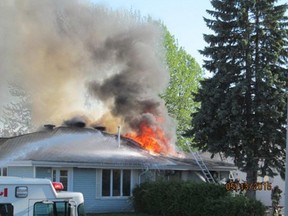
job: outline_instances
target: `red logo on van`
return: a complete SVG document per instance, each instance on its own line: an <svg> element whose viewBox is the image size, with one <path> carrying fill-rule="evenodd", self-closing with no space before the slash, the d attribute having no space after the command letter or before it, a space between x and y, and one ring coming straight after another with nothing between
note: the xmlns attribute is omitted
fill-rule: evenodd
<svg viewBox="0 0 288 216"><path fill-rule="evenodd" d="M3 191L0 192L0 196L7 197L8 195L8 188L4 188Z"/></svg>

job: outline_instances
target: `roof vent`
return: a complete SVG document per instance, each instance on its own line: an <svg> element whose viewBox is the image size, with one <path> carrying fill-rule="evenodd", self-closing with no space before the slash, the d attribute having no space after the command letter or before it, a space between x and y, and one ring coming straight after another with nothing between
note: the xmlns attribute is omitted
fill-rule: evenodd
<svg viewBox="0 0 288 216"><path fill-rule="evenodd" d="M79 117L73 117L72 119L64 121L64 125L71 127L73 127L84 128L86 125L86 121L85 117L81 116L77 116Z"/></svg>
<svg viewBox="0 0 288 216"><path fill-rule="evenodd" d="M54 126L55 128L56 126L52 124L45 124L44 127L46 129L53 130Z"/></svg>
<svg viewBox="0 0 288 216"><path fill-rule="evenodd" d="M94 129L101 131L106 131L106 127L104 126L93 126Z"/></svg>

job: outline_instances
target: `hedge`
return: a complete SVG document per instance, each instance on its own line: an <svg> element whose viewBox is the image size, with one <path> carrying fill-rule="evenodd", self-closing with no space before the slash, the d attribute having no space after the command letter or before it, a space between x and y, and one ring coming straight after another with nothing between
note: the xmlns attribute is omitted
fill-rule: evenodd
<svg viewBox="0 0 288 216"><path fill-rule="evenodd" d="M229 215L246 216L260 216L265 215L265 208L261 202L249 199L243 196L232 197L230 192L227 191L223 185L217 185L204 183L184 182L169 182L160 181L154 182L144 183L136 187L133 191L133 203L136 211L146 213L153 215L168 216L207 216Z"/></svg>

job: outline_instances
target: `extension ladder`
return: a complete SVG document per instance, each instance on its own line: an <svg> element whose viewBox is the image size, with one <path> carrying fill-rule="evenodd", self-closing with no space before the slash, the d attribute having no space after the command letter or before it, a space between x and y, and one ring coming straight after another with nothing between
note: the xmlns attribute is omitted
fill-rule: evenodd
<svg viewBox="0 0 288 216"><path fill-rule="evenodd" d="M193 152L190 148L190 151L197 164L201 170L204 176L204 177L208 183L216 183L214 179L204 162L200 154L198 153L200 152Z"/></svg>

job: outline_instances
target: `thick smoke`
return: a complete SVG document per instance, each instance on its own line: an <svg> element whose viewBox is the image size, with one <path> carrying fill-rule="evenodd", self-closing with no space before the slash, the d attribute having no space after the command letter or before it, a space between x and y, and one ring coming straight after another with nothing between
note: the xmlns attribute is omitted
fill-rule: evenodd
<svg viewBox="0 0 288 216"><path fill-rule="evenodd" d="M132 130L137 131L140 122L145 121L152 125L157 125L162 127L172 142L175 134L175 126L168 116L167 111L162 100L158 96L165 88L169 80L168 73L165 69L163 54L161 50L161 31L159 26L149 21L142 20L124 11L112 11L106 8L89 4L82 1L70 0L25 0L17 1L5 0L0 2L0 87L3 88L7 83L16 79L31 96L33 105L32 116L34 123L40 125L48 122L58 124L76 115L80 116L84 114L94 121L100 119L104 125L109 128L109 121L122 125L126 131ZM91 100L92 108L84 105L86 100ZM0 102L6 94L0 95Z"/></svg>
<svg viewBox="0 0 288 216"><path fill-rule="evenodd" d="M155 54L155 46L158 46L153 40L155 37L155 29L152 29L151 26L143 26L139 27L135 27L129 34L124 34L116 35L107 39L101 48L95 50L95 58L100 59L106 62L113 58L116 65L125 63L121 69L115 74L106 79L101 83L94 81L89 83L90 92L103 101L108 102L113 99L111 106L111 111L114 116L121 116L125 122L129 123L134 129L138 128L134 120L142 121L136 118L140 116L138 115L147 116L143 114L151 113L154 116L160 116L165 109L159 99L158 95L163 89L163 83L166 84L166 80L167 72L163 68L159 58Z"/></svg>

